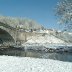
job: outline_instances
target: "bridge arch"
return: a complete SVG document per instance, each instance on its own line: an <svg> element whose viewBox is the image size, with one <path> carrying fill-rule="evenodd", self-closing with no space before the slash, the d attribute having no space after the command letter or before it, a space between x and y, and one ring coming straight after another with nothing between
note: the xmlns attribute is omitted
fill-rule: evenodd
<svg viewBox="0 0 72 72"><path fill-rule="evenodd" d="M15 29L14 29L8 25L0 22L0 45L2 43L11 44L15 43L16 39L16 33Z"/></svg>

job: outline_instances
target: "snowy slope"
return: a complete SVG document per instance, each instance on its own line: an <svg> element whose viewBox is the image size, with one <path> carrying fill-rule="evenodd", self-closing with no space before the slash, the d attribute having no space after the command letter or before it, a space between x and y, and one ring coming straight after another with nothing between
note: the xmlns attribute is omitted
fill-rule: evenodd
<svg viewBox="0 0 72 72"><path fill-rule="evenodd" d="M55 37L55 36L47 34L48 35L43 36L39 35L28 37L26 44L27 43L64 43L64 41L60 39Z"/></svg>
<svg viewBox="0 0 72 72"><path fill-rule="evenodd" d="M56 35L55 36L60 39L68 43L72 43L72 33L64 32L65 33L60 33Z"/></svg>
<svg viewBox="0 0 72 72"><path fill-rule="evenodd" d="M33 58L23 57L18 57L4 56L0 56L0 72L72 72L72 63L70 62L65 62L53 60L47 59L40 59L36 58L38 59Z"/></svg>

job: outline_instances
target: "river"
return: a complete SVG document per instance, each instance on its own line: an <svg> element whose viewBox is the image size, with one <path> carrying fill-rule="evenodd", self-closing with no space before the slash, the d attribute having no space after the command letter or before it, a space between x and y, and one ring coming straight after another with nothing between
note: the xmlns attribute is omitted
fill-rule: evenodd
<svg viewBox="0 0 72 72"><path fill-rule="evenodd" d="M1 49L0 50L0 55L4 55L13 56L26 57L31 57L38 58L51 59L63 61L72 62L72 53L63 53L65 52L59 53L54 53L56 52L52 53L44 52L40 51L26 50L18 48L5 48L7 49L3 48Z"/></svg>

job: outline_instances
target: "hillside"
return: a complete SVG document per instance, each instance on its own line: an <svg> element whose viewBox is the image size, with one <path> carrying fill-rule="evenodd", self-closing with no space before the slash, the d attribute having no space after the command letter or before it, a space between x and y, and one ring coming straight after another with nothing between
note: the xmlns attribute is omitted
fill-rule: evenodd
<svg viewBox="0 0 72 72"><path fill-rule="evenodd" d="M47 33L39 33L35 32L37 33L33 32L35 33L30 35L32 36L27 36L27 42L24 44L71 44L72 42L72 33L67 32L63 32L51 31L50 33L50 31ZM22 43L22 45L23 45L23 44Z"/></svg>
<svg viewBox="0 0 72 72"><path fill-rule="evenodd" d="M43 37L43 34L38 34L36 35L34 37L34 35L30 37L28 37L28 41L25 43L40 43L38 44L43 43L41 44L46 43L64 43L64 41L52 35L48 34L45 34Z"/></svg>
<svg viewBox="0 0 72 72"><path fill-rule="evenodd" d="M41 33L37 32L36 33L38 34L30 36L29 36L26 43L72 43L72 33L64 32L53 31L52 29L48 31L50 33L45 33L45 34L43 37L44 31L43 33L39 32ZM4 16L0 16L0 22L4 23L5 24L6 24L11 27L16 28L29 29L27 30L32 29L38 29L36 30L40 29L42 30L43 28L44 30L44 27L33 20L25 18L21 18L11 17Z"/></svg>
<svg viewBox="0 0 72 72"><path fill-rule="evenodd" d="M60 39L67 43L72 43L72 33L70 32L58 32L56 33L54 35L54 33L51 35L55 36L55 37Z"/></svg>
<svg viewBox="0 0 72 72"><path fill-rule="evenodd" d="M31 19L26 18L22 18L10 17L4 16L0 16L0 22L5 23L3 24L7 24L12 27L16 28L29 29L44 29L44 27L43 26L39 24L35 21Z"/></svg>

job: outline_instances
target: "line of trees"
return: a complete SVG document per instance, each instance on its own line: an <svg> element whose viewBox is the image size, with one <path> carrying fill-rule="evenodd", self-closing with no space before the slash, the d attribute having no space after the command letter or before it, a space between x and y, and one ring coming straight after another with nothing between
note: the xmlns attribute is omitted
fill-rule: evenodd
<svg viewBox="0 0 72 72"><path fill-rule="evenodd" d="M25 18L16 18L4 16L0 16L0 22L5 23L3 24L8 24L8 25L17 29L21 29L21 28L25 30L32 29L40 29L45 28L43 26L39 24L35 21L31 19Z"/></svg>

